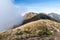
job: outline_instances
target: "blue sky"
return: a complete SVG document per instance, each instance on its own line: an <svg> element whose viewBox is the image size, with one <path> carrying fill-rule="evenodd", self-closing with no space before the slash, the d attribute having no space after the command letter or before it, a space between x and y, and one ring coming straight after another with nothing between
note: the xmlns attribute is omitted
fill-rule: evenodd
<svg viewBox="0 0 60 40"><path fill-rule="evenodd" d="M25 12L32 12L30 11L35 12L41 12L50 13L51 12L60 13L60 0L15 0L12 2L16 5L21 6L22 5L27 8L27 11Z"/></svg>
<svg viewBox="0 0 60 40"><path fill-rule="evenodd" d="M58 0L14 0L14 3L19 4L19 3L22 4L20 3L25 4L29 4L27 5L31 4L40 3L38 4L43 3L55 3L60 1Z"/></svg>

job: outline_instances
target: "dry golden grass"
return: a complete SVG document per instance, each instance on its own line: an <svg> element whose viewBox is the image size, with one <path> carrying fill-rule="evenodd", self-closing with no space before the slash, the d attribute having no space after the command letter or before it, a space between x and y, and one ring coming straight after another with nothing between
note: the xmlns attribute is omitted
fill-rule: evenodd
<svg viewBox="0 0 60 40"><path fill-rule="evenodd" d="M45 20L41 19L43 20L39 20L28 23L24 25L17 28L15 29L19 29L23 30L29 28L36 28L40 26L41 27L55 27L59 29L60 29L60 23L53 21L49 20Z"/></svg>
<svg viewBox="0 0 60 40"><path fill-rule="evenodd" d="M37 13L31 12L27 13L24 15L25 20L29 19L37 15Z"/></svg>
<svg viewBox="0 0 60 40"><path fill-rule="evenodd" d="M26 40L26 38L33 37L39 37L37 36L41 37L43 35L52 35L51 31L50 27L51 28L53 28L52 31L54 28L52 27L55 27L60 30L60 23L54 21L48 20L36 20L38 21L34 21L26 24L14 29L1 33L0 34L0 40L21 40L25 39Z"/></svg>

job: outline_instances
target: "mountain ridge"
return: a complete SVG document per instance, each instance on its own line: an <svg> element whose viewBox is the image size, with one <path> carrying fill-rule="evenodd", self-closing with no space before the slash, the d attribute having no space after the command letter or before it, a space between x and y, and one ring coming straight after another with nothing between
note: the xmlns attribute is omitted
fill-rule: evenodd
<svg viewBox="0 0 60 40"><path fill-rule="evenodd" d="M25 17L25 20L24 21L26 21L24 24L21 25L21 26L19 26L10 30L8 30L4 32L0 32L0 40L60 40L60 23L58 22L55 19L49 16L49 15L43 14L41 15L41 14L35 14L32 12L32 13L30 12L29 14L27 14L24 16ZM28 19L31 19L31 20L27 21ZM36 15L38 15L37 17ZM33 19L33 20L32 19ZM52 19L52 20L51 20Z"/></svg>

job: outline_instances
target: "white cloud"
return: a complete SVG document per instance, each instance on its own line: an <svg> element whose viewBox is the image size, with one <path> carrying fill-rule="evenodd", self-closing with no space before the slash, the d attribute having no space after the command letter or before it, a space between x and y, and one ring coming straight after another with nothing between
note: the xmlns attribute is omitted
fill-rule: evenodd
<svg viewBox="0 0 60 40"><path fill-rule="evenodd" d="M17 25L22 23L23 17L22 18L21 13L22 13L25 11L21 10L23 8L20 7L17 8L14 4L12 4L11 0L0 0L0 31L6 31L8 29L12 28L12 26ZM22 8L20 9L18 8ZM18 11L19 11L19 12L18 13ZM23 12L22 12L22 11L23 11Z"/></svg>

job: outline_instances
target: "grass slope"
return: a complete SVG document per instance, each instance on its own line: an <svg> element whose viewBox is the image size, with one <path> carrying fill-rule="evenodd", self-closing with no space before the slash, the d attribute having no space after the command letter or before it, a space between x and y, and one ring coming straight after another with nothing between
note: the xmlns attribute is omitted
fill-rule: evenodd
<svg viewBox="0 0 60 40"><path fill-rule="evenodd" d="M41 37L53 35L55 30L55 32L60 32L57 30L60 30L60 23L55 22L50 20L36 20L38 21L34 21L26 24L14 29L1 33L0 34L0 40L38 40L42 39L43 40ZM45 40L45 38L43 39ZM52 31L53 31L53 32L52 33Z"/></svg>

